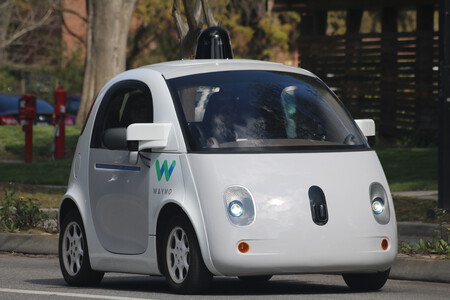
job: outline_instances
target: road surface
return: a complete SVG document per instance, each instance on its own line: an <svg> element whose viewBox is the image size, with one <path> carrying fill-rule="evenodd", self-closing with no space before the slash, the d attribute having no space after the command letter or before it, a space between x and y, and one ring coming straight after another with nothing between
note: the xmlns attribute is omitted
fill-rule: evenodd
<svg viewBox="0 0 450 300"><path fill-rule="evenodd" d="M312 275L274 276L268 283L252 285L240 281L236 278L226 278L222 277L214 278L211 288L203 295L188 296L171 294L162 277L153 277L141 275L115 274L108 273L98 287L92 288L76 288L67 286L60 273L57 256L27 256L2 253L0 257L0 299L31 299L35 300L64 299L113 299L117 300L154 299L231 299L285 299L398 299L450 299L450 284L390 280L381 291L369 293L356 293L347 288L341 276L329 275Z"/></svg>

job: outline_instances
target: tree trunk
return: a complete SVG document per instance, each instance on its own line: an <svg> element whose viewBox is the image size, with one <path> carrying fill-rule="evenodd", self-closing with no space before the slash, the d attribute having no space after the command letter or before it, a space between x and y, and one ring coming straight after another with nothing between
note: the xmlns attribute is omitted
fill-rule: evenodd
<svg viewBox="0 0 450 300"><path fill-rule="evenodd" d="M208 4L208 0L183 0L184 12L187 22L183 21L181 14L180 4L180 0L174 0L173 5L173 15L178 31L180 41L181 53L181 59L192 59L195 55L197 43L197 39L204 25L209 27L218 25Z"/></svg>
<svg viewBox="0 0 450 300"><path fill-rule="evenodd" d="M77 118L77 124L79 125L84 123L92 103L104 84L114 76L125 70L126 56L126 47L129 25L136 0L87 0L88 18L87 48L86 51L86 62L81 103Z"/></svg>

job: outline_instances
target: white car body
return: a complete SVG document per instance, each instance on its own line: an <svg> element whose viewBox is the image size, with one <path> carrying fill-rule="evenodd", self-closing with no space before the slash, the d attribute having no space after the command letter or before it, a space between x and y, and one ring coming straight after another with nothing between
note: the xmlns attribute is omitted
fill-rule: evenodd
<svg viewBox="0 0 450 300"><path fill-rule="evenodd" d="M110 80L98 95L77 145L67 191L62 200L60 214L62 220L70 210L78 210L84 226L92 269L98 271L162 275L159 242L167 219L174 213L184 213L194 228L205 266L213 275L240 276L309 273L369 273L382 272L390 268L397 254L397 232L394 207L386 178L375 151L362 142L360 148L303 148L299 146L293 150L256 151L213 150L194 151L189 144L182 109L173 98L174 93L169 80L197 74L207 75L219 72L258 71L292 74L316 80L315 76L307 71L274 63L245 60L191 60L157 64L125 72ZM116 86L130 80L140 86L147 86L153 102L153 124L134 124L128 127L127 141L136 141L134 152L127 149L112 150L101 146L101 138L95 137L95 122L103 112L101 105ZM231 217L231 205L223 193L231 187L231 192L245 193L244 208L250 207L252 215L241 224L234 223L239 217ZM314 221L311 194L314 190L323 194L327 201L317 209L326 209L318 222ZM375 197L382 197L385 205L382 219L373 211L372 204ZM366 136L374 135L373 121L357 121ZM245 241L250 247L246 253L238 251L238 244ZM198 89L196 105L205 100ZM237 143L250 143L247 139L237 139ZM196 109L195 118L205 113ZM349 118L351 124L357 128L354 121Z"/></svg>

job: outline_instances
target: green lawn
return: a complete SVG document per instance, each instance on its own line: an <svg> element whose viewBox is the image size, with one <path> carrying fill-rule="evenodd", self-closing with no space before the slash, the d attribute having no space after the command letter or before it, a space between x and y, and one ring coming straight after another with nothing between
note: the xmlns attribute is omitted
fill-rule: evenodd
<svg viewBox="0 0 450 300"><path fill-rule="evenodd" d="M386 148L375 148L381 162L392 191L430 190L437 190L438 170L438 148L404 148L396 147Z"/></svg>
<svg viewBox="0 0 450 300"><path fill-rule="evenodd" d="M9 183L0 182L0 207L4 200L6 191L15 191L17 197L22 197L25 199L33 199L39 201L42 208L57 208L65 191L65 187L49 187L40 185L36 185L16 183L8 182Z"/></svg>
<svg viewBox="0 0 450 300"><path fill-rule="evenodd" d="M25 136L21 126L0 126L0 160L24 160L25 154L25 148L24 146ZM47 161L52 160L52 155L51 151L54 138L54 126L33 126L33 157L34 161ZM65 142L66 151L65 156L71 159L77 142L80 131L80 126L66 126L66 144Z"/></svg>
<svg viewBox="0 0 450 300"><path fill-rule="evenodd" d="M33 163L27 163L19 162L24 160L25 153L24 146L24 133L20 126L0 126L0 161L0 178L0 182L14 182L30 184L63 185L67 184L72 159L80 131L80 126L66 126L65 159L53 160L52 151L54 128L53 126L35 126L33 129Z"/></svg>
<svg viewBox="0 0 450 300"><path fill-rule="evenodd" d="M435 200L417 199L408 197L396 196L393 197L397 221L417 221L434 223L438 223L440 221L435 217L430 216L430 209L432 214L433 210L437 208L437 204ZM450 213L445 211L441 211L441 221L444 223L450 223ZM436 214L437 210L433 213Z"/></svg>

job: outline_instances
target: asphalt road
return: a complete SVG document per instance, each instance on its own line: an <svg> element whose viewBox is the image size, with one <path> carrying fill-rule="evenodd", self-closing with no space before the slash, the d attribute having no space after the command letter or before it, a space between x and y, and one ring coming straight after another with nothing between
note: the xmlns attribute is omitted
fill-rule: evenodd
<svg viewBox="0 0 450 300"><path fill-rule="evenodd" d="M95 288L74 288L67 286L62 278L59 268L58 261L55 256L28 256L5 254L0 254L0 300L10 299L109 299L123 300L146 299L230 299L247 299L251 298L266 299L405 299L449 299L450 291L450 284L389 280L382 291L370 293L354 293L348 289L340 276L328 275L314 275L274 276L272 280L262 285L249 285L241 282L236 278L215 278L210 290L204 295L184 296L170 294L163 278L139 275L117 274L106 274L101 284Z"/></svg>

